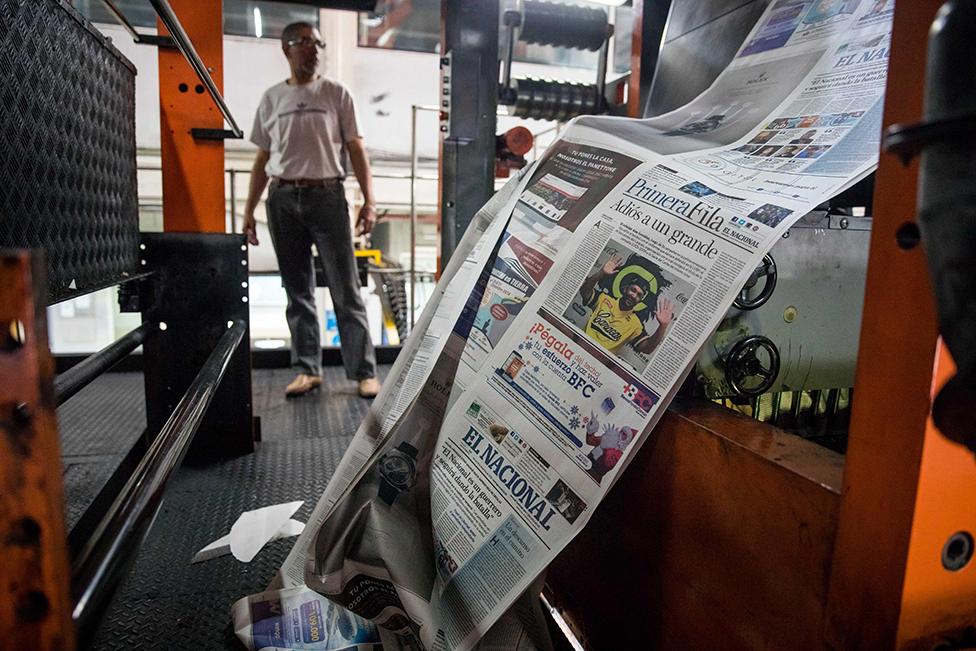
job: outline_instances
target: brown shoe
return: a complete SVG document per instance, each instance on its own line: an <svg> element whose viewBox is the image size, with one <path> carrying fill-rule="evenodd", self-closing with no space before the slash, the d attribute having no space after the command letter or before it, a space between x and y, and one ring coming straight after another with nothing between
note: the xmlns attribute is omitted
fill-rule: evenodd
<svg viewBox="0 0 976 651"><path fill-rule="evenodd" d="M303 374L299 374L286 388L285 392L287 397L295 397L303 395L316 388L320 387L322 383L321 377L312 375Z"/></svg>
<svg viewBox="0 0 976 651"><path fill-rule="evenodd" d="M380 389L380 382L374 377L360 380L358 384L358 393L361 398L374 398L378 393Z"/></svg>

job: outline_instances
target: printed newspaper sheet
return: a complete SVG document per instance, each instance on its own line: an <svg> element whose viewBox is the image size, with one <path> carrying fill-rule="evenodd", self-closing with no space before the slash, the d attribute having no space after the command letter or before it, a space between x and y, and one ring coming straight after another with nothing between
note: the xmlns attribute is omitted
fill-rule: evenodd
<svg viewBox="0 0 976 651"><path fill-rule="evenodd" d="M798 217L871 172L877 162L892 3L884 0L781 0L771 3L730 64L709 89L682 109L647 120L595 117L576 119L540 161L481 212L457 262L445 274L432 305L394 370L399 379L379 398L375 418L362 428L281 573L284 587L304 584L380 627L385 648L472 649L508 635L545 647L530 609L514 607L559 551L576 535L655 423L751 271Z"/></svg>

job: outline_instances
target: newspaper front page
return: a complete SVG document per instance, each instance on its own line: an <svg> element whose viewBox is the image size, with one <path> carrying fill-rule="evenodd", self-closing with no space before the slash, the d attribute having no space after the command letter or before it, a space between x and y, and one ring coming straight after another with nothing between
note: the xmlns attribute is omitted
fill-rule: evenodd
<svg viewBox="0 0 976 651"><path fill-rule="evenodd" d="M682 109L647 120L589 117L574 121L540 161L482 218L481 235L465 259L467 276L444 274L450 285L464 282L462 296L428 308L447 325L433 355L393 370L414 381L390 391L382 428L349 466L352 470L330 484L314 526L307 527L282 573L296 583L299 565L306 585L380 627L386 648L472 649L502 621L506 633L525 637L537 622L514 606L582 526L657 421L702 347L763 255L801 215L871 172L876 167L890 34L891 2L778 0L769 6L730 64L709 89Z"/></svg>

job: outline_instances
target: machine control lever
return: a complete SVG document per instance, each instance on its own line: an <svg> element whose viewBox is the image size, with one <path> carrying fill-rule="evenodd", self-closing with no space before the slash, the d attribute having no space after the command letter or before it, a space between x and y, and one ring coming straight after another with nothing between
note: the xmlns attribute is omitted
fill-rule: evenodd
<svg viewBox="0 0 976 651"><path fill-rule="evenodd" d="M757 309L767 302L775 290L777 279L777 269L775 261L771 254L767 253L746 282L733 304L737 308L744 311ZM758 283L761 278L765 279L762 288L757 295L752 296L752 290Z"/></svg>
<svg viewBox="0 0 976 651"><path fill-rule="evenodd" d="M769 391L778 376L780 368L780 353L771 339L760 335L751 335L735 343L725 358L725 376L729 385L737 394L749 396L759 396Z"/></svg>

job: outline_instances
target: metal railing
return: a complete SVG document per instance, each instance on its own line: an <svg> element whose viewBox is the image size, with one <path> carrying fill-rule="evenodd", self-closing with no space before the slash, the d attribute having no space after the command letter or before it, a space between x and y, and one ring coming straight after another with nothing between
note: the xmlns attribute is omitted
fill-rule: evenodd
<svg viewBox="0 0 976 651"><path fill-rule="evenodd" d="M417 115L419 111L436 112L440 110L436 106L412 105L411 110L410 186L410 267L409 271L410 285L409 312L409 322L411 331L416 321L416 282L417 278L416 261L416 243L417 211L416 188L418 159L417 136Z"/></svg>
<svg viewBox="0 0 976 651"><path fill-rule="evenodd" d="M99 609L111 592L115 580L123 569L132 551L137 549L159 510L166 485L184 458L228 367L232 356L243 340L246 330L245 322L237 320L225 332L164 425L133 473L89 540L72 563L72 617L82 638L96 625Z"/></svg>
<svg viewBox="0 0 976 651"><path fill-rule="evenodd" d="M227 123L230 127L234 138L243 138L243 132L234 119L228 107L210 74L209 70L202 60L169 4L167 0L150 0L151 4L170 34L176 45L205 87ZM212 130L204 129L193 129L194 136L205 136Z"/></svg>
<svg viewBox="0 0 976 651"><path fill-rule="evenodd" d="M57 377L54 383L55 396L58 405L62 404L100 375L111 368L139 346L152 334L159 330L158 324L145 322L108 346L86 358Z"/></svg>
<svg viewBox="0 0 976 651"><path fill-rule="evenodd" d="M142 44L153 45L161 47L176 47L175 43L171 37L140 33L136 29L121 10L115 5L114 0L101 0L103 5L112 13L116 20L131 36L134 42L138 44Z"/></svg>
<svg viewBox="0 0 976 651"><path fill-rule="evenodd" d="M122 11L115 5L114 0L101 0L123 28L132 36L134 42L165 47L176 47L182 54L208 92L224 119L231 128L228 133L220 129L192 128L192 134L196 137L207 139L222 139L229 134L234 138L243 138L243 132L234 119L222 95L212 77L210 71L197 52L167 0L150 0L151 5L171 36L164 36L144 34L138 32Z"/></svg>

